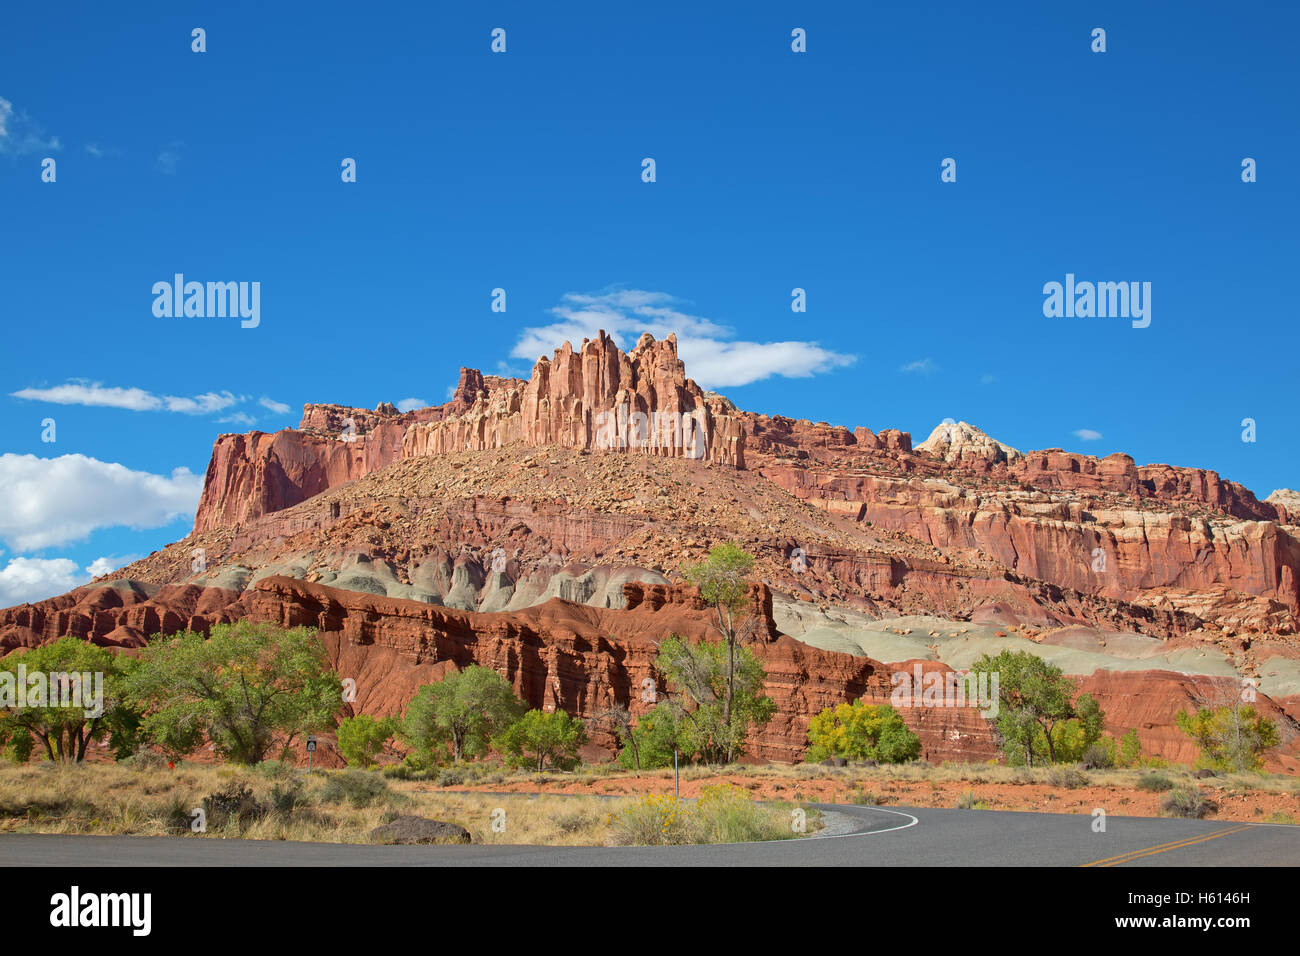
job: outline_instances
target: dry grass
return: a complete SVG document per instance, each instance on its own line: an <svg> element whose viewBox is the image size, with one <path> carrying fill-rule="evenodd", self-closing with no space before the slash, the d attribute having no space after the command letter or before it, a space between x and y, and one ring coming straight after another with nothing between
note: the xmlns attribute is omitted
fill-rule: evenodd
<svg viewBox="0 0 1300 956"><path fill-rule="evenodd" d="M896 765L830 767L814 764L778 765L731 765L703 775L731 775L771 781L830 780L853 786L887 782L946 784L951 783L1049 786L1056 784L1063 767L1014 767L999 763L947 763L938 766L918 761ZM1143 774L1156 773L1169 778L1176 783L1228 790L1252 790L1282 794L1300 794L1300 778L1283 774L1231 773L1198 780L1190 768L1180 765L1157 768L1122 768L1080 771L1091 785L1101 787L1132 788ZM683 775L683 780L700 778Z"/></svg>
<svg viewBox="0 0 1300 956"><path fill-rule="evenodd" d="M427 782L386 779L375 773L300 770L272 764L259 769L183 763L175 769L97 763L67 766L37 763L0 767L0 832L161 835L369 844L371 830L403 813L454 823L468 830L475 844L608 845L627 841L611 822L640 802L636 797L603 798L597 795L495 794L445 792ZM251 791L243 812L223 813L205 798L222 791L237 792ZM541 782L547 775L499 774L517 784ZM191 827L197 808L205 808L205 831L195 834ZM564 776L594 784L607 774L593 773ZM789 817L790 809L763 808L763 814Z"/></svg>

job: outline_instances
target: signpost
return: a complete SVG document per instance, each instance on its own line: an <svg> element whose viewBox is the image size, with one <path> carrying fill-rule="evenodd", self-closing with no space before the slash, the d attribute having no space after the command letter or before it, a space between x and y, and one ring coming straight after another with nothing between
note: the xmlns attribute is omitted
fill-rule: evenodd
<svg viewBox="0 0 1300 956"><path fill-rule="evenodd" d="M308 766L307 770L310 774L312 755L316 751L317 744L317 739L315 735L308 735L306 745L306 749L308 757Z"/></svg>

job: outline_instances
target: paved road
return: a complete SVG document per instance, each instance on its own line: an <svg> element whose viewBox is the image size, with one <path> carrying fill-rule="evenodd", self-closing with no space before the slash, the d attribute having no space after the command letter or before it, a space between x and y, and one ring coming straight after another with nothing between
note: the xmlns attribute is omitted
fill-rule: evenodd
<svg viewBox="0 0 1300 956"><path fill-rule="evenodd" d="M674 866L1069 866L1092 865L1149 866L1300 866L1300 827L1152 818L1108 817L1106 833L1093 833L1089 816L1036 813L816 805L826 812L831 834L790 841L713 846L604 848L476 845L411 847L325 844L176 837L129 837L15 834L0 835L0 866L130 866L134 865L273 866Z"/></svg>

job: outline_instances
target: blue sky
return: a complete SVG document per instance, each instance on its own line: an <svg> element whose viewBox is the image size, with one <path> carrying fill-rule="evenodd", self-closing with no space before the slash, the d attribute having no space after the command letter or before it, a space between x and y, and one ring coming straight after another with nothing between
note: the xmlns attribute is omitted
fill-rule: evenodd
<svg viewBox="0 0 1300 956"><path fill-rule="evenodd" d="M1053 447L1215 469L1261 494L1300 483L1292 434L1295 275L1300 207L1290 161L1300 153L1296 8L1192 3L670 4L361 5L167 2L9 10L0 44L0 300L7 345L0 357L0 604L66 589L94 560L142 554L185 536L215 434L296 425L303 402L443 401L460 365L527 374L539 345L600 320L631 345L638 327L679 328L688 372L750 410L926 434L945 417L966 420L1019 449ZM1152 283L1151 326L1138 330L1123 318L1045 318L1042 287L1070 273L1082 280ZM180 272L190 280L261 282L261 321L154 317L152 286ZM807 289L807 313L791 313L792 288ZM357 160L357 183L340 182L342 158ZM507 313L490 312L492 288L507 290ZM1241 182L1242 158L1257 160L1258 182ZM793 28L807 30L807 53L790 51ZM192 28L206 29L207 52L191 52ZM939 181L945 157L957 160L957 182ZM657 182L641 182L642 158L655 158ZM56 160L56 183L40 182L44 157ZM1091 52L1093 28L1106 29L1106 53ZM506 53L490 52L495 27L506 29ZM1241 441L1244 417L1257 421L1257 442ZM56 442L41 442L44 418L56 419ZM77 405L93 395L122 407Z"/></svg>

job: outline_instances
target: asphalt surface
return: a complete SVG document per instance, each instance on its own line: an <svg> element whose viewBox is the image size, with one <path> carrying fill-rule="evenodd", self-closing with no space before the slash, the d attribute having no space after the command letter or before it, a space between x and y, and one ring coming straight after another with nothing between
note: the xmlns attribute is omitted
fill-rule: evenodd
<svg viewBox="0 0 1300 956"><path fill-rule="evenodd" d="M1300 866L1300 826L1109 816L1104 833L1093 832L1090 816L995 811L814 805L825 812L828 834L767 843L671 847L556 847L501 845L435 846L374 846L203 838L0 834L0 866L576 866L592 867L649 866Z"/></svg>

